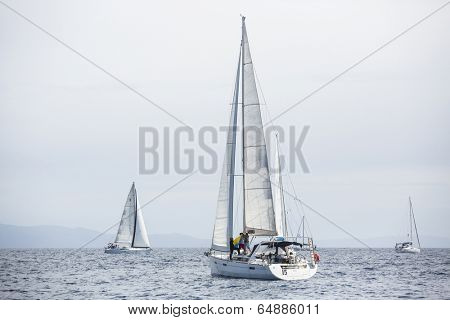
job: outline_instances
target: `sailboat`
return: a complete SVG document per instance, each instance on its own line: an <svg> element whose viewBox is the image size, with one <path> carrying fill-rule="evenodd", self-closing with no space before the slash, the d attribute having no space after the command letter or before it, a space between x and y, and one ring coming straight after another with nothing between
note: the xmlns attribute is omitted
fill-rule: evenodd
<svg viewBox="0 0 450 320"><path fill-rule="evenodd" d="M140 206L136 189L134 181L127 198L118 230L114 243L109 243L105 248L105 253L122 253L141 252L151 250L143 216Z"/></svg>
<svg viewBox="0 0 450 320"><path fill-rule="evenodd" d="M409 224L408 241L400 243L396 243L395 248L396 252L401 253L420 253L421 248L420 246L420 242L418 234L417 229L411 197L409 197ZM417 241L414 243L413 239ZM415 234L415 237L412 235ZM414 245L417 244L417 247Z"/></svg>
<svg viewBox="0 0 450 320"><path fill-rule="evenodd" d="M246 30L245 17L242 17L242 36L230 118L225 155L219 191L211 248L206 254L210 261L211 274L215 276L273 280L298 280L311 278L318 270L318 256L314 249L311 237L306 245L296 237L288 237L286 214L284 206L284 194L278 150L278 143L276 149L274 171L271 179L266 145L255 78ZM241 109L242 129L242 185L243 207L242 211L243 229L239 237L244 239L243 250L239 249L237 255L234 248L234 206L236 166L237 122L239 109ZM239 90L241 90L241 101L239 104Z"/></svg>

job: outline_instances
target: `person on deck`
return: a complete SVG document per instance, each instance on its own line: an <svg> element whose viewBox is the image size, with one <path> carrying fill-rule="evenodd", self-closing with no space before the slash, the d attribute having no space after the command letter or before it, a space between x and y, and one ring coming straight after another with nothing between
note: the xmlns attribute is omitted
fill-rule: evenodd
<svg viewBox="0 0 450 320"><path fill-rule="evenodd" d="M247 233L244 234L244 239L245 251L246 253L250 251L249 240L249 234Z"/></svg>
<svg viewBox="0 0 450 320"><path fill-rule="evenodd" d="M235 250L239 253L237 254L241 253L239 251L239 245L241 237L241 235L238 235L237 237L233 239L234 249Z"/></svg>
<svg viewBox="0 0 450 320"><path fill-rule="evenodd" d="M241 249L244 254L246 250L245 245L245 241L244 237L245 238L243 233L240 233L239 246L239 254L241 251Z"/></svg>

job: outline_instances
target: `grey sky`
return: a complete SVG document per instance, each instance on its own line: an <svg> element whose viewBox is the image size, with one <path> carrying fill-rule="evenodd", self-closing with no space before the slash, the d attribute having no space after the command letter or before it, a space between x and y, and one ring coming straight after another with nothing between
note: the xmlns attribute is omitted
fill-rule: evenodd
<svg viewBox="0 0 450 320"><path fill-rule="evenodd" d="M438 7L446 1L268 1L227 1L217 5L210 1L21 1L5 1L10 5L195 128L227 125L240 39L240 13L245 14L253 59L271 115L276 115L340 72ZM419 233L446 237L450 228L450 87L450 5L375 55L340 79L276 121L282 127L311 125L303 151L311 170L308 175L299 171L292 175L298 194L308 203L357 236L402 235L406 229L407 197L411 195L415 204ZM140 126L175 127L179 124L5 8L0 6L0 223L25 225L48 224L86 227L101 231L118 220L131 182L136 181L142 203L182 178L175 174L138 175L138 130ZM149 233L179 232L205 238L212 234L219 180L217 175L196 175L144 209ZM310 221L316 238L339 238L347 236L309 212ZM216 149L222 162L224 139L222 135Z"/></svg>

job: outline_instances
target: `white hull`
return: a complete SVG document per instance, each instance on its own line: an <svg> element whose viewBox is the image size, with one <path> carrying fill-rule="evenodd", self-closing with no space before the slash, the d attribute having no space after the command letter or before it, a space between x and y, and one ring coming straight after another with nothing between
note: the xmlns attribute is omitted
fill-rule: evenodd
<svg viewBox="0 0 450 320"><path fill-rule="evenodd" d="M130 248L124 247L126 248L105 248L104 252L109 254L113 254L132 253L138 253L147 252L151 250L150 248L138 248L128 247Z"/></svg>
<svg viewBox="0 0 450 320"><path fill-rule="evenodd" d="M312 277L317 272L318 264L311 265L310 263L292 264L259 264L242 261L228 260L209 256L210 261L211 273L214 276L221 276L239 278L270 280L304 280Z"/></svg>
<svg viewBox="0 0 450 320"><path fill-rule="evenodd" d="M395 249L397 253L420 253L420 249L418 248L410 247L408 248L397 248Z"/></svg>

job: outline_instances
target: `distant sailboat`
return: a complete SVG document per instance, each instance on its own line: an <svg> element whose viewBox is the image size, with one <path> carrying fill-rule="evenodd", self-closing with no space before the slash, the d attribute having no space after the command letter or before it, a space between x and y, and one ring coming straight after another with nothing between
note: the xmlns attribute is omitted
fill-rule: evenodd
<svg viewBox="0 0 450 320"><path fill-rule="evenodd" d="M311 237L307 239L308 243L299 242L297 237L288 238L287 225L280 165L277 145L272 186L268 163L268 158L254 72L249 47L244 17L242 17L242 38L233 99L225 156L220 185L211 250L205 254L210 258L210 266L212 275L273 280L298 280L310 278L316 273L318 266L318 256L315 252ZM242 149L243 229L240 236L248 244L240 243L243 249L238 251L238 255L234 255L233 213L237 125L239 101L239 89L242 89ZM306 255L301 254L307 246ZM248 237L252 237L251 243ZM253 249L249 248L252 243Z"/></svg>
<svg viewBox="0 0 450 320"><path fill-rule="evenodd" d="M420 246L420 242L418 234L417 229L412 202L410 196L409 199L409 230L408 235L409 241L400 243L396 243L395 248L396 252L403 253L420 253L421 248ZM415 234L415 237L412 235ZM417 245L417 247L414 246Z"/></svg>
<svg viewBox="0 0 450 320"><path fill-rule="evenodd" d="M134 182L133 184L127 198L122 217L114 243L109 243L105 248L105 253L118 253L141 252L150 249L150 246L144 220L140 206Z"/></svg>

